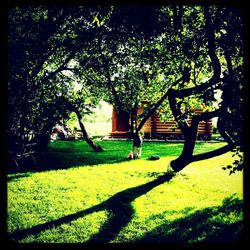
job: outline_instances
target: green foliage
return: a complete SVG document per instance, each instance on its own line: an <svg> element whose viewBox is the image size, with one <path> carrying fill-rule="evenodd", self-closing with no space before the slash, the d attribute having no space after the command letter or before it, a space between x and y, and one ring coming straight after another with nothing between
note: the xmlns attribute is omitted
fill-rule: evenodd
<svg viewBox="0 0 250 250"><path fill-rule="evenodd" d="M101 93L94 90L93 86L87 86L80 75L72 71L77 63L73 58L84 48L84 43L88 43L87 39L83 39L84 32L91 32L86 30L91 27L92 13L91 8L73 7L43 7L21 6L12 9L9 13L9 19L8 40L9 46L8 55L9 67L8 100L8 132L18 137L25 130L34 130L42 134L47 134L59 119L68 117L69 112L61 102L59 97L63 96L73 103L83 114L90 111L91 107L95 106ZM75 89L76 84L83 86L81 88Z"/></svg>
<svg viewBox="0 0 250 250"><path fill-rule="evenodd" d="M205 103L210 111L215 109L214 91L219 88L223 92L221 102L216 104L221 110L218 129L227 142L232 141L242 144L243 102L242 90L243 86L243 61L242 20L241 13L235 8L220 6L208 6L206 15L204 6L181 6L171 5L166 6L31 6L14 7L9 13L8 20L8 63L9 67L8 84L8 132L20 137L24 130L34 130L44 134L48 133L53 125L62 117L68 119L70 112L62 101L64 99L84 115L91 113L100 100L104 99L114 106L116 110L131 116L131 131L137 131L133 125L147 116L152 109L170 88L181 90L189 88L198 88L211 80L215 73L219 71L220 82L207 89L195 92L178 100L178 104L184 112L179 121L183 123L186 117L191 114L193 108ZM170 116L168 101L161 102L161 108L167 112L160 112L162 119L167 120ZM140 117L136 116L136 111L143 101L149 101L150 105ZM182 77L182 81L175 82Z"/></svg>
<svg viewBox="0 0 250 250"><path fill-rule="evenodd" d="M79 129L79 125L78 120L76 114L72 112L69 116L69 119L67 121L67 126L71 128L72 130L77 129Z"/></svg>
<svg viewBox="0 0 250 250"><path fill-rule="evenodd" d="M230 175L236 172L237 171L242 171L244 166L243 156L242 147L236 147L236 148L232 150L233 154L232 156L234 159L233 163L231 165L227 165L227 167L224 167L221 169L226 170L231 170L229 171L229 175Z"/></svg>

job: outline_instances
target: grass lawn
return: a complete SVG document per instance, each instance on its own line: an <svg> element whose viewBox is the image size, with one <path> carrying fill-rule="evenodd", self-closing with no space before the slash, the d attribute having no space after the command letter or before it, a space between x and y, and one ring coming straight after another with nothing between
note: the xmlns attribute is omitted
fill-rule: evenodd
<svg viewBox="0 0 250 250"><path fill-rule="evenodd" d="M241 237L243 225L243 180L240 172L230 176L222 167L232 163L233 159L229 153L210 159L191 164L171 179L163 177L168 163L181 152L182 144L161 142L144 142L142 159L129 161L125 159L131 147L131 141L99 141L106 151L94 154L84 141L66 142L57 141L50 144L48 150L38 153L37 158L39 163L36 172L9 174L7 187L8 211L7 226L11 238L24 243L35 243L39 242L56 243L111 242L111 243L160 242L232 242ZM196 152L200 152L220 147L224 143L197 143ZM147 158L153 154L157 154L161 156L160 160L151 161Z"/></svg>

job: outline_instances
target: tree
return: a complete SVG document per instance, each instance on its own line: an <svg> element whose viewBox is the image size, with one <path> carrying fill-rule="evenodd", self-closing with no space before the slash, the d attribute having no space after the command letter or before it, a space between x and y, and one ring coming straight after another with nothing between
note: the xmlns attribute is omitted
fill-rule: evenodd
<svg viewBox="0 0 250 250"><path fill-rule="evenodd" d="M224 153L237 147L242 147L242 125L243 121L242 102L243 66L242 43L242 22L240 14L237 9L211 6L212 7L205 6L201 13L204 17L201 23L203 32L203 46L207 51L207 57L211 65L208 69L210 77L207 81L200 83L193 87L185 88L170 89L168 98L172 112L181 129L185 139L183 150L180 156L170 163L170 168L176 172L180 171L191 162L210 158ZM218 117L218 128L221 135L227 143L227 145L211 152L206 152L201 154L193 155L197 132L198 123L203 120L211 119L213 117ZM189 125L184 117L185 115L181 110L182 101L187 97L192 96L211 102L214 97L214 91L218 89L222 91L222 100L217 109L197 115L192 116L191 126ZM182 22L182 25L177 32L182 36L183 29L188 27ZM242 163L236 167L237 171L242 169Z"/></svg>
<svg viewBox="0 0 250 250"><path fill-rule="evenodd" d="M156 16L159 10L154 8L128 7L116 7L110 9L106 16L96 16L96 25L99 30L98 35L94 41L93 45L90 49L91 53L79 59L81 64L84 69L85 74L90 81L95 82L106 92L106 101L112 104L117 111L130 118L130 129L133 140L133 144L134 158L139 158L141 151L142 138L140 131L147 120L151 115L163 102L166 99L165 88L177 81L172 79L172 75L165 74L170 70L177 73L177 69L180 65L174 66L170 64L171 57L167 57L164 49L161 44L165 34L162 34L161 28L156 29L156 23L159 22ZM146 100L152 100L152 105L142 114L138 115L137 111L142 102Z"/></svg>
<svg viewBox="0 0 250 250"><path fill-rule="evenodd" d="M11 70L9 85L11 91L9 104L10 110L10 129L17 123L19 130L36 123L39 119L36 115L43 105L44 113L54 105L46 105L56 101L55 92L61 91L65 77L65 71L71 71L73 75L84 81L83 87L90 86L90 91L95 97L98 89L107 101L115 106L116 110L130 117L130 127L135 157L139 157L142 143L141 131L148 118L161 106L165 105L169 106L184 136L185 140L182 154L175 160L171 162L171 167L176 173L193 161L215 156L242 145L242 85L243 81L242 26L241 13L235 8L219 6L182 6L170 5L161 7L122 6L53 8L49 9L39 7L35 10L28 8L21 14L20 8L15 9L10 15L13 21L10 31L10 46L17 55L19 46L25 46L19 50L29 52L22 56L22 62L13 56L11 48L10 59L14 57L14 62L10 60ZM193 155L196 138L198 122L218 116L218 128L228 145L213 152L209 152L199 155ZM192 105L199 105L204 102L210 109L198 116L191 113ZM219 89L222 93L222 101L216 110L213 105L214 100L214 92ZM152 101L141 115L137 115L138 108L144 99ZM28 48L32 44L41 45L41 50L35 48L30 54ZM19 26L19 22L28 25L28 32L23 32L26 26ZM20 91L21 95L17 95L15 86L21 86ZM67 99L73 106L76 99L71 99L67 95ZM189 116L192 121L190 126L186 121ZM51 26L47 34L43 28ZM73 58L75 65L69 65ZM46 120L46 114L41 117ZM37 34L31 30L38 30Z"/></svg>
<svg viewBox="0 0 250 250"><path fill-rule="evenodd" d="M59 75L56 80L57 81L67 82L67 87L61 92L57 93L57 106L59 106L61 110L68 112L73 112L76 114L81 131L83 136L85 140L89 145L95 152L99 152L103 151L102 147L94 142L89 136L82 121L84 115L92 113L93 107L94 109L101 99L101 92L99 92L94 95L94 91L93 86L84 84L84 82L77 82L79 81L78 77L71 72L67 74L66 73ZM65 84L60 84L61 86L65 86ZM67 119L70 118L68 114ZM67 70L70 71L70 68Z"/></svg>
<svg viewBox="0 0 250 250"><path fill-rule="evenodd" d="M44 138L55 124L62 116L67 117L67 112L58 107L58 95L62 93L63 89L67 89L67 83L62 81L63 72L67 70L72 60L81 49L84 43L90 42L95 31L91 29L92 13L91 8L75 7L61 8L63 7L51 7L47 8L42 6L36 7L23 6L11 9L9 13L8 47L8 61L9 65L8 84L8 133L12 135L11 138L15 137L18 142L25 130L34 130L39 132ZM84 133L88 142L90 140L85 129ZM86 36L88 38L82 39Z"/></svg>
<svg viewBox="0 0 250 250"><path fill-rule="evenodd" d="M8 85L8 113L9 129L16 134L22 134L25 127L28 128L33 124L32 120L36 111L37 111L36 106L38 106L40 93L46 91L45 87L41 85L42 77L45 72L43 68L45 61L59 48L59 41L53 41L53 36L60 25L60 21L56 21L56 18L59 14L59 10L47 10L41 7L34 8L28 7L16 7L9 12L9 18L8 22L9 26L8 35L8 60L9 64ZM44 27L50 27L47 29ZM55 19L53 23L53 18Z"/></svg>
<svg viewBox="0 0 250 250"><path fill-rule="evenodd" d="M242 76L243 56L241 52L242 46L242 35L241 31L242 23L240 13L234 8L210 6L173 6L160 8L139 9L130 7L126 9L120 8L113 8L109 13L108 17L99 16L95 18L96 24L100 30L99 35L95 40L92 56L88 56L88 75L94 76L95 81L104 85L107 92L107 100L115 106L116 110L131 117L130 127L134 140L134 146L140 147L142 142L140 131L146 121L160 105L168 99L169 106L185 138L183 152L177 159L171 162L171 167L176 173L193 161L204 159L218 155L232 149L237 146L242 144L242 99L241 92L243 80ZM218 125L220 133L228 143L228 145L213 152L208 152L204 154L193 156L193 152L196 140L197 128L200 121L209 119L218 115ZM205 103L210 109L200 115L193 115L191 126L187 122L187 118L191 116L191 102L197 104ZM146 100L151 97L152 103L139 118L136 111L142 100ZM214 93L218 89L222 91L222 101L217 110L213 109ZM146 27L149 22L144 21L149 17L157 18L149 27L149 31L145 32ZM156 22L165 22L165 27L155 26ZM240 115L236 116L237 111Z"/></svg>

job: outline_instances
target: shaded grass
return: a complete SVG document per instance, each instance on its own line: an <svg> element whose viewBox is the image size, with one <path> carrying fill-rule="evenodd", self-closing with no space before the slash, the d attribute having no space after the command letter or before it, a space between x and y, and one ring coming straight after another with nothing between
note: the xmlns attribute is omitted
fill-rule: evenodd
<svg viewBox="0 0 250 250"><path fill-rule="evenodd" d="M155 228L136 242L160 242L158 243L167 242L177 242L182 243L191 242L213 242L224 243L235 242L241 239L242 235L243 225L242 220L238 220L241 216L242 207L243 205L241 200L237 197L231 196L223 200L222 206L217 206L201 209L203 210L198 210L194 213L188 212L192 209L186 209L186 217L174 220L172 223L165 221L159 226ZM172 212L170 210L166 213Z"/></svg>
<svg viewBox="0 0 250 250"><path fill-rule="evenodd" d="M108 163L109 164L122 162L127 160L126 158L128 154L132 147L132 142L127 140L123 141L96 141L106 150L103 152L96 153L87 145L85 141L80 140L78 141L57 141L50 143L47 150L37 153L36 157L37 161L37 170L40 171L55 169L69 168L78 166L102 164ZM142 159L148 159L151 155L156 154L160 155L161 157L168 156L177 156L182 152L183 143L157 142L144 142L143 144ZM212 150L216 148L220 147L226 143L216 143L198 142L195 148L195 152L198 153L208 150Z"/></svg>
<svg viewBox="0 0 250 250"><path fill-rule="evenodd" d="M176 157L174 154L179 151L178 145L162 143L156 146L145 143L143 159L110 164L108 157L106 164L92 165L84 165L73 168L21 174L13 174L8 176L8 230L10 237L22 242L70 243L89 242L193 242L227 242L237 240L242 234L242 225L243 215L242 202L243 198L242 173L237 173L231 176L220 168L234 161L229 153L207 160L193 163L183 170L172 179L167 179L163 176L169 162ZM120 159L130 142L105 142L107 155L113 155L114 159ZM67 152L66 144L59 142L50 146L51 154L53 150L62 153L60 150ZM161 159L157 161L150 161L146 158L155 152L161 154ZM79 141L79 146L73 146L70 150L85 154ZM202 150L206 147L202 144L195 150ZM165 151L173 155L163 156ZM89 158L92 154L99 155L89 151ZM228 234L229 238L224 237ZM211 147L215 147L214 143Z"/></svg>

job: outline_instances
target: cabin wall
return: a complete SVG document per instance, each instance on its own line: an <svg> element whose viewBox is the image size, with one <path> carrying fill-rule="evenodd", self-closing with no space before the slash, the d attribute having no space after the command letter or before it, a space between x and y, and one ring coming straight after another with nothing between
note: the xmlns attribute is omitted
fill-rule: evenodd
<svg viewBox="0 0 250 250"><path fill-rule="evenodd" d="M159 116L155 113L147 120L142 129L145 138L171 139L183 139L183 136L180 129L179 129L178 125L174 119L164 122L161 121ZM122 114L118 114L113 110L112 121L112 128L111 137L124 138L128 137L129 131L128 126L129 128L128 121L129 121L128 117L123 117ZM198 131L197 138L200 139L208 140L211 138L212 130L212 121L211 119L207 121L201 121L198 126ZM143 105L138 109L138 114L144 113L143 112L145 104L141 104ZM197 114L204 112L202 109L196 109L195 112ZM128 125L120 125L125 122ZM187 121L190 123L192 120Z"/></svg>
<svg viewBox="0 0 250 250"><path fill-rule="evenodd" d="M127 114L121 112L119 113L113 110L112 115L112 132L110 133L111 137L118 138L127 138L129 133L129 127L130 129L129 122L129 118Z"/></svg>

